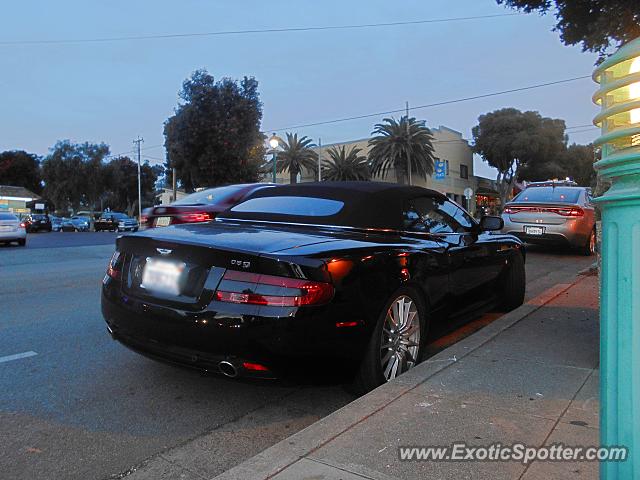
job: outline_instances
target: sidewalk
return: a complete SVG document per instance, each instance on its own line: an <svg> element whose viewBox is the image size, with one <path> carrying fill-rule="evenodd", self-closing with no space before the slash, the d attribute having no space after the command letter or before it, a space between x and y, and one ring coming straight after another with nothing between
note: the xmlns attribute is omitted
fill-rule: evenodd
<svg viewBox="0 0 640 480"><path fill-rule="evenodd" d="M470 336L432 357L396 380L379 388L221 475L215 480L273 480L452 479L598 479L597 462L563 463L535 462L526 466L516 462L471 462L399 461L398 446L445 446L457 441L479 446L499 442L504 446L519 441L533 447L561 442L570 445L598 446L598 281L596 276L580 276L572 285L558 285ZM184 471L190 471L189 465L183 464Z"/></svg>

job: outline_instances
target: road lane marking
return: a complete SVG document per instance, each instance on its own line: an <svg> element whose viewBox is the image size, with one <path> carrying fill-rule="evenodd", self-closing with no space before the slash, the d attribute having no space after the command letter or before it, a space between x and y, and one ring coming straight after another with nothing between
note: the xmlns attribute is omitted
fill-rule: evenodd
<svg viewBox="0 0 640 480"><path fill-rule="evenodd" d="M0 363L8 362L10 361L17 360L34 356L38 355L37 354L37 353L33 351L28 351L26 352L20 353L12 355L0 357Z"/></svg>

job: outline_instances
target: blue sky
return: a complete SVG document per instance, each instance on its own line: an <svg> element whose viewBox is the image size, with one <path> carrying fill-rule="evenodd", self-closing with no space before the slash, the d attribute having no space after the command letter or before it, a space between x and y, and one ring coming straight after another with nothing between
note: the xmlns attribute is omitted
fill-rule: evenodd
<svg viewBox="0 0 640 480"><path fill-rule="evenodd" d="M153 164L164 159L162 124L172 113L182 81L195 69L205 68L216 77L252 75L259 81L264 110L263 129L267 131L282 127L401 108L405 101L419 105L590 74L596 57L560 43L557 33L552 32L553 18L534 15L519 16L459 22L350 30L278 33L62 45L0 45L0 150L23 149L42 155L58 140L106 142L114 154L129 152L137 134L145 138L143 155ZM511 12L490 0L406 0L312 1L148 0L57 0L28 0L3 4L0 22L0 41L84 38L404 21L492 14ZM597 85L588 79L567 84L411 112L431 126L446 125L469 138L480 114L508 106L565 119L568 127L589 124L597 110L590 98ZM300 129L299 133L327 143L367 137L377 119L373 118ZM575 129L569 140L587 144L597 136L597 130ZM492 175L490 170L476 163L476 173Z"/></svg>

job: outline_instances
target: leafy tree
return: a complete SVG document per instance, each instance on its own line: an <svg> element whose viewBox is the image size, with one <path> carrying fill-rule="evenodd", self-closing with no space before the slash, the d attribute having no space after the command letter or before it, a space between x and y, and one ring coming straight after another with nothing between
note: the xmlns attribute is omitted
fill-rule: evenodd
<svg viewBox="0 0 640 480"><path fill-rule="evenodd" d="M425 125L425 121L418 121L414 118L404 116L398 121L393 118L385 118L381 124L376 124L372 133L373 137L369 142L370 147L369 156L372 173L377 176L385 177L389 169L395 168L398 183L407 183L407 154L410 153L412 174L416 173L424 178L432 174L434 169L433 138L431 132Z"/></svg>
<svg viewBox="0 0 640 480"><path fill-rule="evenodd" d="M538 12L542 15L554 10L557 21L554 30L559 31L562 42L566 45L574 45L582 42L582 51L590 51L599 53L602 58L608 48L614 44L620 45L640 36L640 1L636 0L497 0L497 4L504 4L510 7L527 13Z"/></svg>
<svg viewBox="0 0 640 480"><path fill-rule="evenodd" d="M338 149L334 147L327 150L330 159L323 161L323 170L322 179L329 181L348 181L352 180L359 181L370 180L371 174L366 156L359 154L363 150L353 146L348 152L345 146L342 146Z"/></svg>
<svg viewBox="0 0 640 480"><path fill-rule="evenodd" d="M249 182L257 180L260 164L264 155L263 136L260 131L260 123L262 116L262 105L259 99L258 83L253 77L246 77L240 82L227 78L217 81L205 70L198 70L184 82L179 96L182 102L176 109L175 114L165 122L164 131L168 162L171 167L175 167L181 184L188 192L197 187L212 186L229 183Z"/></svg>
<svg viewBox="0 0 640 480"><path fill-rule="evenodd" d="M522 112L513 108L505 108L481 115L477 126L473 127L474 151L482 156L483 160L498 170L497 185L503 206L517 178L530 180L542 171L549 159L557 159L564 153L566 146L565 125L563 120L544 118L537 112L530 111ZM524 177L519 170L522 166L524 171Z"/></svg>
<svg viewBox="0 0 640 480"><path fill-rule="evenodd" d="M42 164L42 176L45 184L44 195L52 200L59 209L71 208L77 211L82 203L91 209L95 208L95 204L98 200L103 181L104 165L103 161L109 152L109 147L104 144L93 144L86 142L82 144L77 144L66 140L57 142Z"/></svg>
<svg viewBox="0 0 640 480"><path fill-rule="evenodd" d="M317 165L318 155L313 149L315 146L311 139L305 136L298 138L297 134L286 133L287 138L282 145L283 150L277 153L277 158L276 171L281 172L288 171L290 176L290 183L297 183L297 175L301 172L303 168L309 170L317 172Z"/></svg>
<svg viewBox="0 0 640 480"><path fill-rule="evenodd" d="M593 165L596 160L596 153L593 145L580 145L574 143L568 147L563 156L562 162L564 169L564 176L571 176L580 186L589 186L595 189L596 185L597 175Z"/></svg>
<svg viewBox="0 0 640 480"><path fill-rule="evenodd" d="M130 216L134 216L138 209L138 174L137 163L126 156L121 156L110 161L106 166L106 175L108 188L101 199L101 209L109 208L113 211L124 211ZM146 162L141 165L141 183L142 207L153 205L157 176L162 173L163 167L158 165L152 167Z"/></svg>
<svg viewBox="0 0 640 480"><path fill-rule="evenodd" d="M41 185L40 164L39 158L35 155L22 151L5 151L0 154L0 184L24 187L36 193L40 193L42 189Z"/></svg>

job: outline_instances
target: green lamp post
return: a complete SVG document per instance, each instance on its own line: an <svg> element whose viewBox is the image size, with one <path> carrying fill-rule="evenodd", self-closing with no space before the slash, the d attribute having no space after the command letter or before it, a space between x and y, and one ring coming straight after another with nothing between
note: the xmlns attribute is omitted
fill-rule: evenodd
<svg viewBox="0 0 640 480"><path fill-rule="evenodd" d="M640 37L622 47L594 70L593 79L601 86L592 99L603 108L593 121L601 129L601 135L595 142L602 147L602 159L594 165L602 176L611 180L612 185L608 192L596 200L602 211L601 335L601 445L606 446L628 446L628 459L623 462L602 462L600 476L605 480L640 478Z"/></svg>
<svg viewBox="0 0 640 480"><path fill-rule="evenodd" d="M275 185L277 182L277 156L278 148L281 140L274 132L272 136L269 140L269 144L271 148L273 155L273 162L272 181Z"/></svg>

